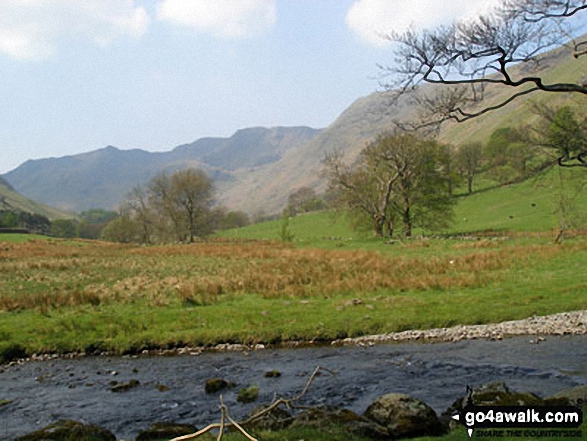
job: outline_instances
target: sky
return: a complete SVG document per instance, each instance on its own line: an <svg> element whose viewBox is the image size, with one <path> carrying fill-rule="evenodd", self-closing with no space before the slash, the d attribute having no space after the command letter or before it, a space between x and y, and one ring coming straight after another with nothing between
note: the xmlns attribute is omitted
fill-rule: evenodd
<svg viewBox="0 0 587 441"><path fill-rule="evenodd" d="M166 151L203 137L227 137L242 128L304 125L316 128L326 127L356 99L379 90L380 65L392 63L393 54L388 41L383 36L391 31L400 32L410 26L425 28L449 23L485 9L496 0L455 0L448 2L433 0L0 0L0 173L6 173L27 160L76 154L112 145L122 149L138 148L150 151Z"/></svg>

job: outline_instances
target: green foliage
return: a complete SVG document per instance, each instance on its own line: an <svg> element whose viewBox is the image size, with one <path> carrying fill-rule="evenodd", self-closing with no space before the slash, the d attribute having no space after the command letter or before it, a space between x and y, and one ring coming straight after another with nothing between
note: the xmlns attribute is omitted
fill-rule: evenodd
<svg viewBox="0 0 587 441"><path fill-rule="evenodd" d="M50 231L50 235L54 237L63 238L72 238L76 237L77 233L77 226L75 221L70 219L57 219L51 223Z"/></svg>
<svg viewBox="0 0 587 441"><path fill-rule="evenodd" d="M291 217L299 213L305 213L320 210L324 208L324 204L321 198L318 197L315 190L309 187L302 187L289 195L286 209Z"/></svg>
<svg viewBox="0 0 587 441"><path fill-rule="evenodd" d="M243 403L251 403L257 400L259 393L259 386L248 386L250 387L240 389L237 396L237 401Z"/></svg>
<svg viewBox="0 0 587 441"><path fill-rule="evenodd" d="M467 180L467 190L470 195L473 191L473 181L480 171L483 158L483 148L482 144L477 142L478 143L468 143L461 146L457 151L455 160L457 169L458 169L460 174Z"/></svg>
<svg viewBox="0 0 587 441"><path fill-rule="evenodd" d="M397 223L403 224L403 236L407 237L411 236L413 228L437 229L446 226L451 217L453 203L451 195L454 178L448 148L433 141L421 139L414 135L402 133L396 134L381 134L362 151L358 163L352 167L344 164L340 155L330 155L325 159L326 173L329 180L329 188L337 198L336 205L351 212L362 213L371 219L375 236L392 236Z"/></svg>
<svg viewBox="0 0 587 441"><path fill-rule="evenodd" d="M557 149L563 162L580 154L587 150L587 135L586 130L579 121L574 111L568 106L563 106L557 111L548 127L545 140L547 145Z"/></svg>
<svg viewBox="0 0 587 441"><path fill-rule="evenodd" d="M287 210L284 210L281 221L281 225L280 238L282 242L292 242L294 239L295 235L291 232L290 225L290 218L288 214Z"/></svg>
<svg viewBox="0 0 587 441"><path fill-rule="evenodd" d="M108 223L102 230L100 238L107 241L123 243L131 243L140 242L141 234L141 227L139 223L127 215L122 215Z"/></svg>
<svg viewBox="0 0 587 441"><path fill-rule="evenodd" d="M15 228L19 226L18 219L18 215L16 212L12 211L4 211L0 212L0 227L7 228Z"/></svg>
<svg viewBox="0 0 587 441"><path fill-rule="evenodd" d="M81 219L86 222L92 224L101 224L109 222L115 219L119 214L113 211L109 211L102 209L92 209L90 210L81 212L80 215Z"/></svg>

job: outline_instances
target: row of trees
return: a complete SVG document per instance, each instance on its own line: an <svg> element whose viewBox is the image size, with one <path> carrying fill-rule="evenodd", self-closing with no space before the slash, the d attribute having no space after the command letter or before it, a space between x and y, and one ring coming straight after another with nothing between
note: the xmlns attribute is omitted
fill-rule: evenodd
<svg viewBox="0 0 587 441"><path fill-rule="evenodd" d="M545 105L535 105L535 111L540 117L539 123L532 126L499 129L494 132L486 144L470 143L455 147L444 145L431 138L420 137L413 132L399 131L383 134L367 145L353 164L347 164L341 153L329 153L325 159L325 174L329 183L330 199L334 206L352 213L359 220L369 219L376 237L391 237L401 222L403 235L409 237L416 226L432 230L446 225L450 220L454 201L452 197L454 188L466 184L467 193L473 193L474 179L481 173L502 184L525 178L556 164L569 167L579 165L583 162L587 143L587 115L582 115L568 106L556 108Z"/></svg>
<svg viewBox="0 0 587 441"><path fill-rule="evenodd" d="M45 216L39 214L26 212L17 210L2 210L0 213L0 228L12 229L21 228L39 234L49 234L51 225L50 220Z"/></svg>
<svg viewBox="0 0 587 441"><path fill-rule="evenodd" d="M170 174L161 173L150 180L145 187L137 186L130 192L126 200L121 204L119 216L105 227L102 233L102 238L113 241L147 243L178 241L183 242L194 242L195 238L207 236L216 230L243 226L249 223L248 214L238 211L230 211L221 206L214 206L214 183L203 171L195 169L183 169Z"/></svg>

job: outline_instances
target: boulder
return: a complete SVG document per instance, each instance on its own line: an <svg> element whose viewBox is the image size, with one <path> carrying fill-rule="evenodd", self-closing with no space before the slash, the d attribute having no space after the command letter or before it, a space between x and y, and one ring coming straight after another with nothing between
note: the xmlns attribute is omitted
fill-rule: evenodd
<svg viewBox="0 0 587 441"><path fill-rule="evenodd" d="M518 392L510 389L502 382L496 382L480 386L471 390L471 398L474 405L479 406L529 406L544 405L543 400L538 396L532 393L526 392ZM469 395L467 394L454 402L443 414L449 417L460 411L466 406Z"/></svg>
<svg viewBox="0 0 587 441"><path fill-rule="evenodd" d="M210 394L218 392L223 389L229 387L229 383L225 380L221 378L211 378L206 381L205 386L205 393Z"/></svg>
<svg viewBox="0 0 587 441"><path fill-rule="evenodd" d="M332 426L342 426L350 433L355 435L377 440L384 440L389 439L387 429L375 422L346 409L341 409L334 407L324 406L307 409L298 414L292 423L292 427L302 426L320 429L327 429Z"/></svg>
<svg viewBox="0 0 587 441"><path fill-rule="evenodd" d="M246 429L277 431L287 428L293 422L293 417L290 412L280 407L275 407L261 416L246 424ZM257 406L248 417L258 414L267 408L269 406Z"/></svg>
<svg viewBox="0 0 587 441"><path fill-rule="evenodd" d="M582 386L578 386L574 388L564 390L559 392L549 399L564 399L568 400L569 404L583 408L587 407L587 384Z"/></svg>
<svg viewBox="0 0 587 441"><path fill-rule="evenodd" d="M195 426L183 424L165 423L153 423L149 429L139 432L136 438L136 441L166 441L170 439L195 433L198 430Z"/></svg>
<svg viewBox="0 0 587 441"><path fill-rule="evenodd" d="M390 393L382 396L376 399L367 409L364 414L365 417L381 426L386 428L388 437L392 439L439 435L443 433L444 429L435 412L432 408L422 401L405 394L397 393Z"/></svg>
<svg viewBox="0 0 587 441"><path fill-rule="evenodd" d="M27 435L17 438L16 441L116 441L116 438L110 431L94 425L85 425L79 422L70 420L60 420L60 421Z"/></svg>

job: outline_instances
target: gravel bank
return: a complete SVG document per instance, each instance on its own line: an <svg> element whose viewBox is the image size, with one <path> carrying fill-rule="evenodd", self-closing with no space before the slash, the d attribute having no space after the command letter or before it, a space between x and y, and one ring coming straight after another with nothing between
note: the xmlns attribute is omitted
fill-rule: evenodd
<svg viewBox="0 0 587 441"><path fill-rule="evenodd" d="M537 343L542 340L544 335L580 335L587 334L587 310L555 314L546 316L537 316L522 320L509 321L496 324L472 325L461 325L449 328L440 328L428 330L412 330L401 332L366 336L355 338L349 338L333 341L332 345L370 345L394 342L429 341L434 342L455 342L463 340L485 339L490 340L501 340L507 337L522 336L526 335L535 337L532 342Z"/></svg>

